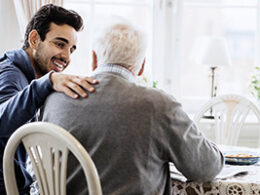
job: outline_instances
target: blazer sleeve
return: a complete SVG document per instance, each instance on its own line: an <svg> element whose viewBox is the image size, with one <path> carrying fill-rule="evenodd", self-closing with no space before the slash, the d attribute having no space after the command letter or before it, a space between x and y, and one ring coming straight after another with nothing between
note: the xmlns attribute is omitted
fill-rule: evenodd
<svg viewBox="0 0 260 195"><path fill-rule="evenodd" d="M47 74L39 79L32 80L29 85L27 81L24 76L19 70L13 69L9 69L5 71L2 71L0 75L0 137L9 137L16 129L29 121L34 117L36 113L38 108L43 105L46 98L53 90L52 85L49 78L50 73Z"/></svg>

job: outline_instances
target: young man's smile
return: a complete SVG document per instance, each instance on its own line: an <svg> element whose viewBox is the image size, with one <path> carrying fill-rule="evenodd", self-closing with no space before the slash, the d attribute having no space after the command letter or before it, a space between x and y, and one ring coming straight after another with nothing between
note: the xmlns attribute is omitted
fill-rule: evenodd
<svg viewBox="0 0 260 195"><path fill-rule="evenodd" d="M77 37L76 30L72 27L68 25L57 25L51 22L50 27L50 31L47 33L44 41L40 41L36 50L35 49L34 62L34 66L36 75L41 76L47 73L52 70L59 72L63 71L70 63L70 55L75 51L76 47Z"/></svg>
<svg viewBox="0 0 260 195"><path fill-rule="evenodd" d="M62 59L54 57L51 59L51 61L54 65L53 70L57 72L61 72L62 71L67 67L68 63L65 59Z"/></svg>

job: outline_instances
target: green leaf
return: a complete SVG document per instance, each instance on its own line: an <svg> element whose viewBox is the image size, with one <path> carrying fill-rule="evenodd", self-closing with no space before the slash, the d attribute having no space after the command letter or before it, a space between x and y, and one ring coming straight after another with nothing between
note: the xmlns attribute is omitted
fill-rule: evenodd
<svg viewBox="0 0 260 195"><path fill-rule="evenodd" d="M153 81L153 85L152 86L153 88L157 88L158 81Z"/></svg>

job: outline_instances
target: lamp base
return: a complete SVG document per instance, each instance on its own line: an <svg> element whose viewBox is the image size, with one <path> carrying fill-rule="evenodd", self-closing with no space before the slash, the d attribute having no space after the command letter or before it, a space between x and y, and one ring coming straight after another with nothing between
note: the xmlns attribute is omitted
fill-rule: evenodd
<svg viewBox="0 0 260 195"><path fill-rule="evenodd" d="M204 119L215 119L215 117L211 115L205 115L201 117Z"/></svg>
<svg viewBox="0 0 260 195"><path fill-rule="evenodd" d="M217 68L217 66L212 66L210 67L211 71L211 76L210 74L211 80L211 98L212 98L216 97L217 89L217 87L215 83L215 71Z"/></svg>
<svg viewBox="0 0 260 195"><path fill-rule="evenodd" d="M211 107L202 117L202 118L207 119L215 119L214 115L213 114L213 107Z"/></svg>

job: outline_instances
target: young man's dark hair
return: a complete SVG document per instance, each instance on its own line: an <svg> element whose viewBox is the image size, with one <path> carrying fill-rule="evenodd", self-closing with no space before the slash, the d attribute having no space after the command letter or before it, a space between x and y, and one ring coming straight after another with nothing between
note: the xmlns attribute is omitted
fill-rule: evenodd
<svg viewBox="0 0 260 195"><path fill-rule="evenodd" d="M50 25L52 22L58 25L61 25L66 24L73 27L76 31L79 31L83 29L83 20L80 15L76 12L72 10L67 10L59 6L58 6L51 4L47 4L39 9L32 18L30 22L28 24L26 28L24 46L23 44L23 49L25 49L29 47L29 40L28 42L30 32L34 29L37 30L38 34L39 34L42 41L44 41L46 35L49 31Z"/></svg>

